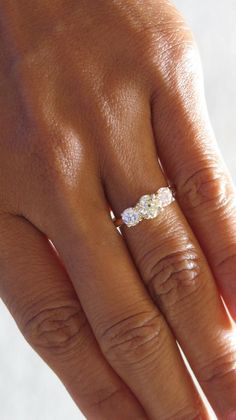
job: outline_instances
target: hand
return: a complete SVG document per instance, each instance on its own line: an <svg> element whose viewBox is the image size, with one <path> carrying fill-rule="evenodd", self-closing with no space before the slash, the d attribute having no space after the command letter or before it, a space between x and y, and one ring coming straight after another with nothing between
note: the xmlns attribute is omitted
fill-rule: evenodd
<svg viewBox="0 0 236 420"><path fill-rule="evenodd" d="M180 344L198 380L218 417L225 419L236 410L236 338L233 323L227 314L221 299L222 295L232 316L236 319L236 217L232 182L218 151L205 106L199 57L191 33L176 10L167 1L103 0L91 1L1 0L0 77L1 90L0 145L0 285L1 295L27 340L58 375L78 405L89 419L179 419L208 418L206 408L199 395L182 360L176 341ZM126 208L134 205L142 194L155 192L158 188L166 185L168 180L175 185L178 199L155 219L143 221L133 228L122 227L122 236L118 233L110 217L108 203L117 217Z"/></svg>

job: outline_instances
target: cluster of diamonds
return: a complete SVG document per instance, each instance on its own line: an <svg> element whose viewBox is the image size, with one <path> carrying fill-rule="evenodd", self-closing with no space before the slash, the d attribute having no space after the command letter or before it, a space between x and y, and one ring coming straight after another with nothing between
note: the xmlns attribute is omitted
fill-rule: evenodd
<svg viewBox="0 0 236 420"><path fill-rule="evenodd" d="M141 197L135 207L128 208L124 210L121 216L123 223L130 227L134 226L144 219L152 219L156 218L161 211L172 202L175 200L171 188L167 187L161 188L155 193L149 195L145 195Z"/></svg>

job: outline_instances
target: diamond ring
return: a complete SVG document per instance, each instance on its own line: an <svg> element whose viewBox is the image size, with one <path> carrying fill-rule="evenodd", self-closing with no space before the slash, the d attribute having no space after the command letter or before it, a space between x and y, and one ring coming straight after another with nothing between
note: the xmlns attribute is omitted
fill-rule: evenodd
<svg viewBox="0 0 236 420"><path fill-rule="evenodd" d="M155 193L142 196L134 207L126 208L121 214L121 218L114 220L115 227L118 227L124 224L129 227L135 226L140 222L145 219L153 219L157 217L163 210L166 207L174 201L175 201L173 188L169 187L162 187Z"/></svg>

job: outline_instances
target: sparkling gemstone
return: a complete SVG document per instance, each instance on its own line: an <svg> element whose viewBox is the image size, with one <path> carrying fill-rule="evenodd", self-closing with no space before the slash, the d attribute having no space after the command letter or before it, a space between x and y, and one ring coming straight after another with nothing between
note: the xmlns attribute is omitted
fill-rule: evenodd
<svg viewBox="0 0 236 420"><path fill-rule="evenodd" d="M129 208L125 210L124 210L122 214L121 215L123 222L129 227L137 225L140 221L141 221L142 217L138 209L134 208Z"/></svg>
<svg viewBox="0 0 236 420"><path fill-rule="evenodd" d="M159 189L156 195L159 202L161 206L161 207L165 207L169 205L174 199L172 192L169 187L164 187Z"/></svg>
<svg viewBox="0 0 236 420"><path fill-rule="evenodd" d="M160 207L156 194L152 194L150 195L145 195L141 197L138 203L137 207L138 207L141 214L144 219L151 219L156 217L160 211Z"/></svg>

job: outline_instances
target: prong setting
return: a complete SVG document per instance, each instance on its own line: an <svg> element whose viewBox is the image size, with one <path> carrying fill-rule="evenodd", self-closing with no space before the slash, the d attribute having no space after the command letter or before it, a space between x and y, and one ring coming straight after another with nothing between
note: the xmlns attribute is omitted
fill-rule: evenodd
<svg viewBox="0 0 236 420"><path fill-rule="evenodd" d="M153 219L157 217L164 209L166 207L170 204L175 200L172 189L169 187L161 187L156 193L143 195L135 206L126 209L122 212L121 217L122 221L126 226L131 227L135 226L143 220L146 219Z"/></svg>

